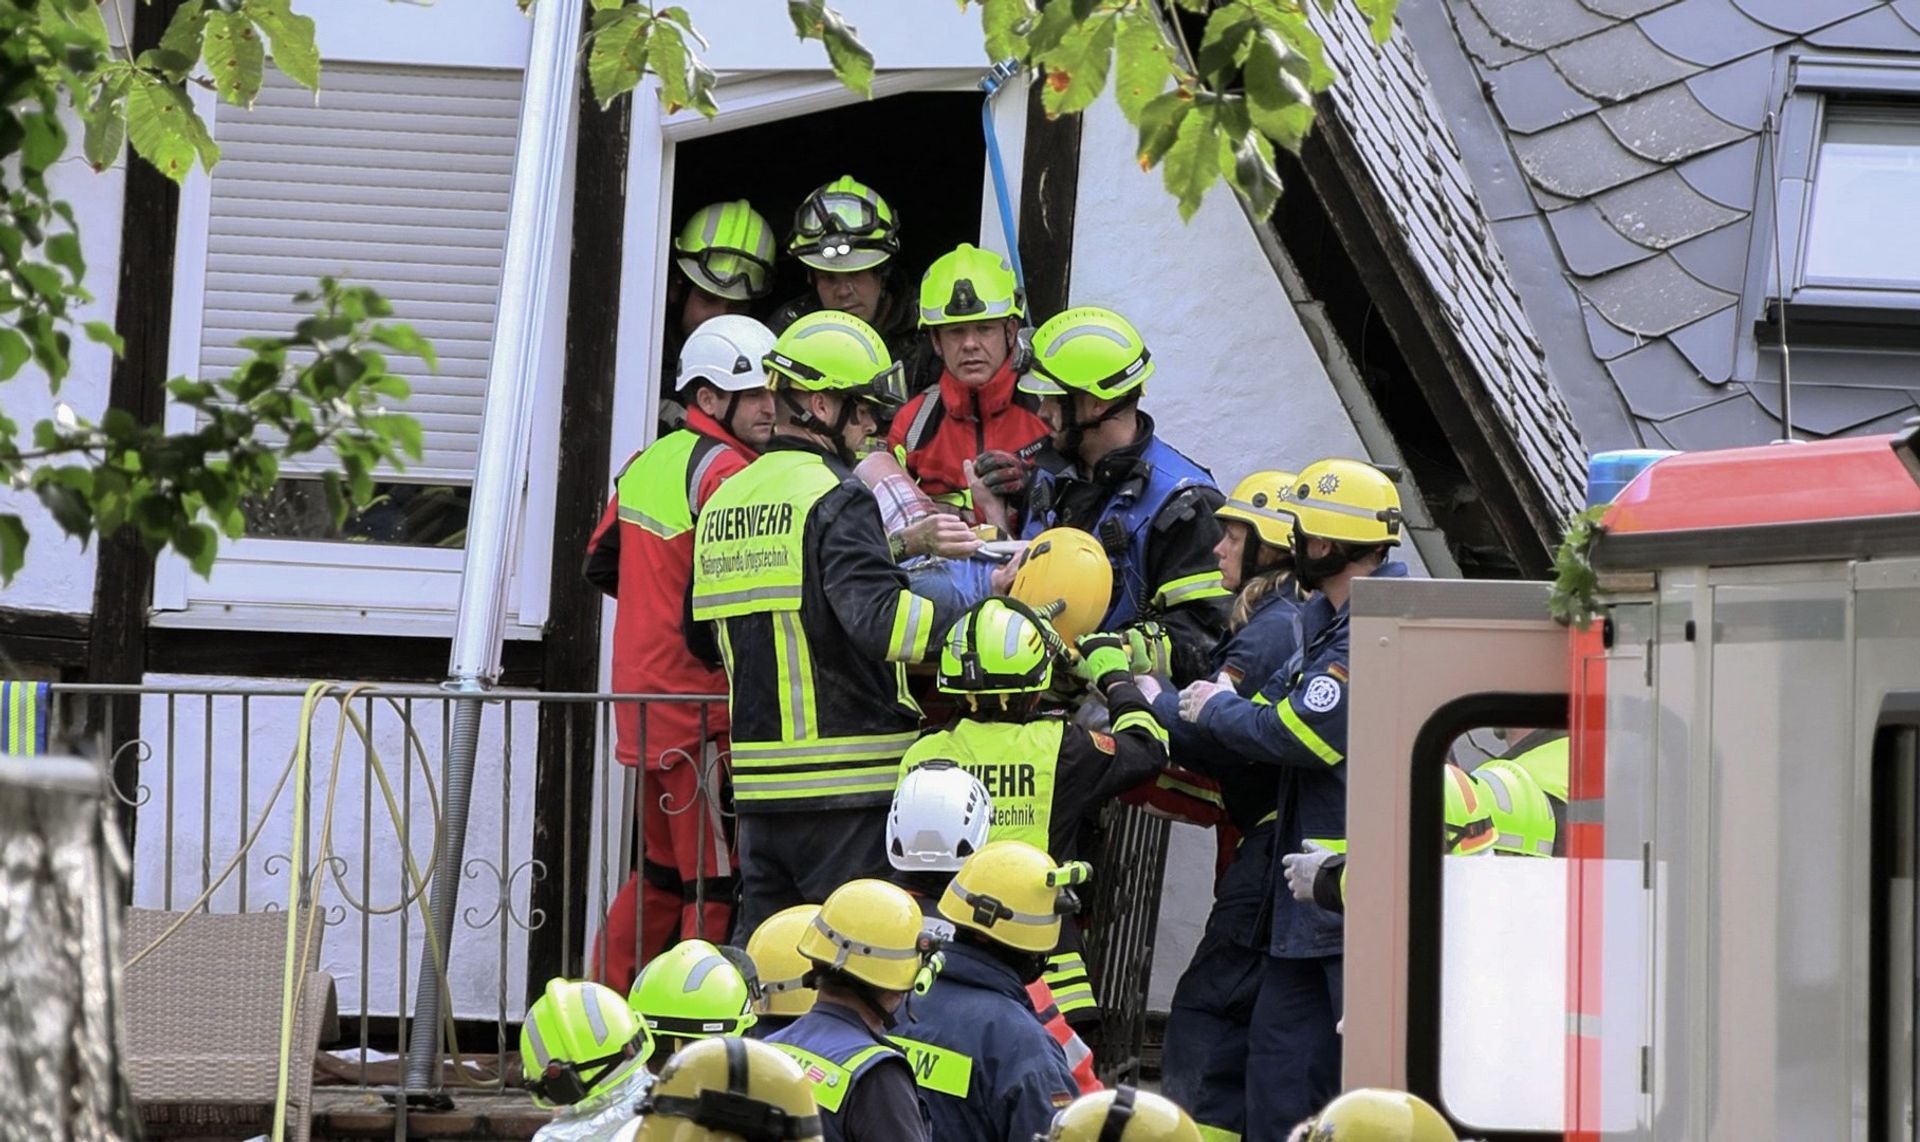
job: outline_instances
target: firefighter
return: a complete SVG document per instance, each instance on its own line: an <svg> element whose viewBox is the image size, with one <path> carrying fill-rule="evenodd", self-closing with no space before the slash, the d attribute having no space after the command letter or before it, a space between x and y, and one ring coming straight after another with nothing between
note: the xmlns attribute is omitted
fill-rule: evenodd
<svg viewBox="0 0 1920 1142"><path fill-rule="evenodd" d="M1178 715L1178 695L1143 679L1156 693L1153 709L1170 736L1173 762L1181 767L1156 786L1150 805L1185 819L1207 823L1206 798L1213 797L1227 825L1220 830L1226 864L1216 883L1214 904L1193 957L1175 987L1166 1028L1162 1089L1218 1137L1236 1137L1244 1131L1248 1031L1265 966L1279 773L1269 768L1214 767L1220 746ZM1268 469L1245 477L1216 513L1222 535L1215 549L1224 588L1234 593L1227 634L1208 661L1208 675L1248 699L1295 654L1299 638L1299 607L1293 575L1292 520L1278 505L1295 478L1292 472Z"/></svg>
<svg viewBox="0 0 1920 1142"><path fill-rule="evenodd" d="M1567 812L1569 777L1569 736L1566 730L1535 730L1530 732L1508 730L1508 736L1519 735L1501 759L1526 772L1548 798L1554 820L1554 856L1565 856L1568 833Z"/></svg>
<svg viewBox="0 0 1920 1142"><path fill-rule="evenodd" d="M653 961L642 971L627 1000L631 1011L646 1024L654 1045L648 1064L657 1071L674 1052L695 1039L743 1035L754 1024L753 989L734 961L715 945L701 940L686 940Z"/></svg>
<svg viewBox="0 0 1920 1142"><path fill-rule="evenodd" d="M1454 764L1446 764L1443 775L1443 850L1446 855L1478 855L1495 851L1499 838L1493 800L1473 777ZM1286 854L1282 859L1283 877L1295 900L1305 904L1312 904L1332 913L1344 913L1346 865L1345 845L1309 839L1303 852Z"/></svg>
<svg viewBox="0 0 1920 1142"><path fill-rule="evenodd" d="M1167 761L1167 738L1132 679L1126 641L1118 634L1096 633L1081 637L1074 671L1094 686L1109 710L1111 732L1089 730L1038 704L1053 684L1057 638L1042 619L1018 600L995 596L975 605L952 626L942 644L936 688L959 699L959 715L949 725L918 740L901 759L902 776L918 764L937 759L954 761L981 781L992 799L993 818L989 839L1022 840L1062 861L1074 858L1080 824L1099 806L1160 773ZM1098 1021L1097 1003L1074 927L1049 964L1046 980L1063 1015L1078 1028Z"/></svg>
<svg viewBox="0 0 1920 1142"><path fill-rule="evenodd" d="M1221 533L1213 513L1224 501L1208 473L1155 435L1153 420L1137 407L1155 367L1147 347L1134 327L1116 312L1098 307L1078 307L1055 316L1034 332L1031 362L1017 387L1041 398L1041 414L1053 429L1051 445L1068 466L1058 473L1045 463L1035 469L1023 533L1030 538L1051 527L1082 528L1098 539L1113 566L1113 594L1100 629L1118 631L1142 619L1159 619L1171 637L1173 676L1180 683L1200 677L1226 623L1228 598L1213 551Z"/></svg>
<svg viewBox="0 0 1920 1142"><path fill-rule="evenodd" d="M910 991L927 988L936 969L934 944L924 936L919 909L901 888L876 880L856 880L836 890L801 936L796 950L813 964L806 978L818 993L811 1011L766 1040L799 1061L822 1111L823 1133L828 1142L912 1142L933 1138L931 1124L906 1055L886 1037Z"/></svg>
<svg viewBox="0 0 1920 1142"><path fill-rule="evenodd" d="M1491 759L1477 766L1470 777L1490 812L1494 831L1493 851L1509 855L1544 857L1555 855L1557 831L1555 810L1551 799L1528 770L1509 759Z"/></svg>
<svg viewBox="0 0 1920 1142"><path fill-rule="evenodd" d="M895 871L894 881L914 897L924 914L927 930L944 943L952 939L954 927L937 909L948 885L967 857L987 843L994 803L980 780L951 760L936 759L920 763L903 773L888 816L887 850ZM1104 1089L1094 1072L1092 1051L1064 1017L1045 977L1027 985L1028 1000L1055 1042L1060 1045L1081 1093L1090 1093Z"/></svg>
<svg viewBox="0 0 1920 1142"><path fill-rule="evenodd" d="M679 392L675 371L685 344L697 328L711 318L724 315L750 315L754 303L771 291L775 238L769 223L745 199L707 205L687 217L673 243L671 268L667 288L667 318L664 333L662 394L659 415L658 438L685 425L688 394Z"/></svg>
<svg viewBox="0 0 1920 1142"><path fill-rule="evenodd" d="M1024 988L1039 977L1059 940L1062 916L1078 908L1072 888L1089 878L1089 866L1076 862L1060 867L1044 851L1020 841L992 841L968 858L943 893L939 912L956 926L939 979L913 1006L914 1023L894 1040L906 1050L927 1101L937 1137L985 1142L1022 1142L1046 1131L1054 1114L1076 1098L1077 1085L1059 1046L1036 1019Z"/></svg>
<svg viewBox="0 0 1920 1142"><path fill-rule="evenodd" d="M608 1138L635 1114L653 1079L644 1062L650 1051L649 1033L615 991L593 982L553 979L527 1011L520 1037L522 1081L538 1106L555 1109L555 1120L535 1134L539 1142L595 1142Z"/></svg>
<svg viewBox="0 0 1920 1142"><path fill-rule="evenodd" d="M822 1123L808 1083L793 1060L764 1043L733 1038L695 1042L670 1059L644 1108L643 1117L628 1124L616 1137L614 1142L823 1142Z"/></svg>
<svg viewBox="0 0 1920 1142"><path fill-rule="evenodd" d="M1016 509L1024 505L1034 458L1049 441L1049 426L1037 415L1038 398L1015 389L1022 361L1020 330L1026 313L1024 296L1005 257L964 243L935 261L923 276L919 293L919 321L943 367L936 387L915 396L897 415L888 441L899 461L927 494L962 511L972 511L966 462L987 487ZM909 554L928 554L909 543Z"/></svg>
<svg viewBox="0 0 1920 1142"><path fill-rule="evenodd" d="M796 210L786 252L806 266L810 283L807 292L779 307L768 323L780 333L800 317L823 310L849 313L878 330L902 366L909 393L921 391L937 378L939 365L916 330L910 286L899 271L900 225L898 215L875 189L846 174L810 192Z"/></svg>
<svg viewBox="0 0 1920 1142"><path fill-rule="evenodd" d="M803 316L783 333L766 359L778 402L776 428L764 455L720 488L702 512L694 549L693 617L716 624L729 681L733 773L742 891L738 930L750 932L775 911L803 902L822 902L837 886L864 875L886 876L883 828L899 759L917 736L922 713L907 691L904 664L923 659L953 616L910 590L908 579L891 557L872 493L850 472L854 449L873 427L872 406L900 402L899 369L874 329L846 313L820 312Z"/></svg>
<svg viewBox="0 0 1920 1142"><path fill-rule="evenodd" d="M761 360L775 343L771 332L749 317L727 315L715 318L689 338L679 360L678 389L688 403L686 427L663 437L628 461L590 547L584 570L589 581L617 600L612 671L613 690L626 693L713 694L724 688L725 674L691 652L682 634L691 579L695 517L724 481L745 468L769 440L775 408ZM616 894L595 951L595 977L624 992L638 967L678 938L726 939L735 884L721 757L726 751L726 708L685 702L644 704L625 702L615 704L616 758L641 770L637 808L642 834L641 867Z"/></svg>
<svg viewBox="0 0 1920 1142"><path fill-rule="evenodd" d="M757 1020L748 1033L753 1037L763 1039L792 1023L812 1007L817 993L804 980L810 964L797 950L798 941L820 911L818 905L804 904L782 910L761 923L751 934L745 949L756 967L758 979L754 1005Z"/></svg>
<svg viewBox="0 0 1920 1142"><path fill-rule="evenodd" d="M1402 532L1399 499L1391 479L1370 464L1333 458L1309 465L1298 474L1279 510L1292 517L1295 574L1302 588L1314 593L1301 610L1301 648L1250 700L1213 681L1194 682L1180 694L1180 716L1220 745L1223 767L1273 768L1280 776L1274 843L1276 853L1301 852L1310 839L1332 849L1344 845L1345 817L1349 603L1352 582L1363 575L1400 576L1406 567L1386 558ZM1271 923L1268 955L1250 1023L1246 1123L1249 1138L1280 1138L1284 1124L1303 1120L1338 1090L1340 1057L1336 1026L1342 1006L1341 916L1296 901L1283 878L1276 876L1270 897Z"/></svg>
<svg viewBox="0 0 1920 1142"><path fill-rule="evenodd" d="M1333 1100L1315 1117L1302 1123L1289 1137L1290 1142L1461 1142L1443 1117L1428 1103L1416 1096L1398 1091L1363 1088L1348 1092Z"/></svg>
<svg viewBox="0 0 1920 1142"><path fill-rule="evenodd" d="M1122 1084L1114 1091L1083 1096L1057 1115L1045 1135L1036 1135L1032 1142L1203 1142L1202 1132L1185 1110L1171 1098Z"/></svg>

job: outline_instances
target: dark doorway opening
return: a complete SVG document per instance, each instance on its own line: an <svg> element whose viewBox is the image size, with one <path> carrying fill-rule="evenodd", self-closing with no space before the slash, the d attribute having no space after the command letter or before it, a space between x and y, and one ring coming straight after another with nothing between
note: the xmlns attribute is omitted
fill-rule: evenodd
<svg viewBox="0 0 1920 1142"><path fill-rule="evenodd" d="M913 292L927 263L962 242L980 242L985 154L980 122L981 95L969 92L915 92L747 127L679 144L676 150L672 218L676 226L701 205L745 196L773 227L779 246L774 287L761 310L769 311L810 288L803 266L783 253L795 210L808 192L842 175L850 175L874 188L890 204L900 222L902 252L891 264L890 290Z"/></svg>

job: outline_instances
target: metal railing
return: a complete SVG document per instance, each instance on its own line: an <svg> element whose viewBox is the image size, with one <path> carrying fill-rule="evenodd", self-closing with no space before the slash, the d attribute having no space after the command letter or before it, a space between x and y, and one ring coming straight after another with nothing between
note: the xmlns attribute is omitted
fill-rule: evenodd
<svg viewBox="0 0 1920 1142"><path fill-rule="evenodd" d="M402 1085L435 856L443 819L440 780L456 707L471 697L431 686L332 686L316 692L301 683L183 681L139 686L56 685L56 731L103 756L116 737L115 708L139 701L139 737L120 745L118 798L132 825L131 905L168 910L281 911L297 900L325 923L320 966L335 978L345 1039L326 1068L341 1082L397 1095ZM586 976L610 901L637 865L637 771L614 758L616 709L675 701L711 708L725 699L501 690L486 696L456 918L442 954L445 1024L454 1067L439 1072L434 1087L499 1090L508 1084L496 1063L517 1047L516 1029L532 990L550 974ZM1124 1076L1137 1071L1168 826L1134 809L1114 805L1102 815L1087 958L1107 1015L1100 1051L1103 1072ZM643 916L636 898L633 939L639 945ZM305 727L306 761L296 755Z"/></svg>

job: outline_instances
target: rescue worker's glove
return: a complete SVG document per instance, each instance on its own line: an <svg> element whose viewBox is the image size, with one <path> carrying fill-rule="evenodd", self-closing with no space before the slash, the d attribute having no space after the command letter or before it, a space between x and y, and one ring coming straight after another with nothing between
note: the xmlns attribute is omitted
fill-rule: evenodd
<svg viewBox="0 0 1920 1142"><path fill-rule="evenodd" d="M1309 839L1303 852L1286 854L1282 858L1284 874L1288 887L1297 901L1304 903L1317 903L1316 887L1324 868L1332 873L1332 879L1337 880L1340 867L1344 864L1344 860L1335 860L1343 855Z"/></svg>
<svg viewBox="0 0 1920 1142"><path fill-rule="evenodd" d="M1033 467L1031 462L1005 450L991 450L980 453L973 462L973 472L990 492L1013 504L1023 504L1030 486Z"/></svg>
<svg viewBox="0 0 1920 1142"><path fill-rule="evenodd" d="M1122 634L1107 632L1094 632L1080 637L1075 644L1080 658L1074 665L1074 674L1104 691L1110 684L1130 678L1130 662L1126 639Z"/></svg>
<svg viewBox="0 0 1920 1142"><path fill-rule="evenodd" d="M1233 692L1230 688L1213 681L1199 680L1190 684L1181 691L1179 714L1182 719L1189 722L1197 722L1205 706L1215 698L1223 694L1229 694Z"/></svg>
<svg viewBox="0 0 1920 1142"><path fill-rule="evenodd" d="M1170 676L1172 672L1171 660L1172 648L1171 638L1163 625L1156 621L1148 620L1130 625L1125 629L1131 672L1137 675L1155 675Z"/></svg>

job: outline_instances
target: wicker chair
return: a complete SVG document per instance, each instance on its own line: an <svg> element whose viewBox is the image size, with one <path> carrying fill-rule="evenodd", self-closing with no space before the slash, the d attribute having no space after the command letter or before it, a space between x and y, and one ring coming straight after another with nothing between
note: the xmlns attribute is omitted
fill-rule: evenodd
<svg viewBox="0 0 1920 1142"><path fill-rule="evenodd" d="M162 946L123 974L122 1001L129 1087L137 1104L271 1107L276 1095L287 918L284 912L242 914L193 914ZM311 1130L313 1058L329 1025L336 1022L333 977L317 969L319 939L316 935L300 1009L295 1013L288 1087L288 1138L308 1142ZM122 955L129 959L152 944L181 914L130 908L122 939Z"/></svg>

